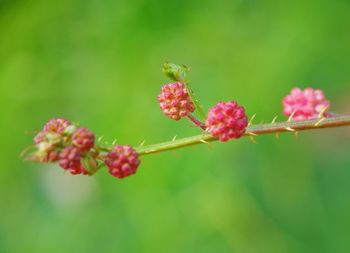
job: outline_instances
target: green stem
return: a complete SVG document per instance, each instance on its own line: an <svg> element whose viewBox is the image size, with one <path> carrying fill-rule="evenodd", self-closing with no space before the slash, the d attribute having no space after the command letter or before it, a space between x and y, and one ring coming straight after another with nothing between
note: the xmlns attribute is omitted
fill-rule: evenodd
<svg viewBox="0 0 350 253"><path fill-rule="evenodd" d="M246 131L245 136L253 136L265 134L270 134L274 133L276 134L284 132L298 132L300 131L317 129L338 127L345 126L350 126L350 115L342 115L334 117L318 119L301 121L295 121L264 124L258 124L247 127ZM135 148L139 155L144 155L162 152L177 149L194 145L206 143L218 140L212 137L209 133L202 133L204 134L184 138L180 139L157 144L150 145L137 147Z"/></svg>
<svg viewBox="0 0 350 253"><path fill-rule="evenodd" d="M188 81L186 80L183 81L183 82L188 92L190 98L193 103L194 103L195 107L196 108L201 119L204 120L206 119L206 113L204 113L202 106L196 98L194 93L190 86Z"/></svg>

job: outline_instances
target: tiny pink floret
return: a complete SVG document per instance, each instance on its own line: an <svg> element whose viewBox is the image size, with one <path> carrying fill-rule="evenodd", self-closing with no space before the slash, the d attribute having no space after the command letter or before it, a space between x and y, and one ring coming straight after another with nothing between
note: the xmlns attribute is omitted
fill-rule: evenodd
<svg viewBox="0 0 350 253"><path fill-rule="evenodd" d="M72 146L70 146L63 148L60 153L58 163L63 169L70 170L74 171L79 170L81 165L80 160L82 156L82 152L77 148Z"/></svg>
<svg viewBox="0 0 350 253"><path fill-rule="evenodd" d="M76 147L80 149L82 151L89 151L94 145L95 138L94 133L85 128L80 128L76 129L72 136L72 144Z"/></svg>
<svg viewBox="0 0 350 253"><path fill-rule="evenodd" d="M248 120L243 107L238 105L235 101L231 101L227 102L220 102L208 111L208 116L206 121L207 131L211 133L212 136L219 139L220 141L225 142L230 139L237 139L244 135L246 128L248 124Z"/></svg>
<svg viewBox="0 0 350 253"><path fill-rule="evenodd" d="M321 112L322 114L330 106L330 102L325 98L323 91L319 89L307 88L304 91L299 88L294 88L289 95L283 98L282 104L284 108L283 110L284 114L288 117L292 117L292 119L297 121L300 120L306 120L318 118ZM328 114L323 114L326 116Z"/></svg>
<svg viewBox="0 0 350 253"><path fill-rule="evenodd" d="M171 118L175 120L178 120L186 116L190 113L194 112L195 107L189 96L188 92L186 88L183 83L179 82L174 83L166 84L162 86L162 90L160 94L157 98L161 109L166 116Z"/></svg>
<svg viewBox="0 0 350 253"><path fill-rule="evenodd" d="M82 151L75 147L71 146L68 146L61 150L61 151L59 155L59 159L58 162L60 166L61 167L66 170L70 170L68 171L73 175L83 174L86 175L90 175L89 171L85 169L81 162L82 155L83 155Z"/></svg>
<svg viewBox="0 0 350 253"><path fill-rule="evenodd" d="M45 135L50 132L52 133L56 133L60 134L64 132L65 128L72 124L69 121L62 118L56 118L54 119L50 119L44 126L41 132L38 133L34 138L34 142L37 144L45 140Z"/></svg>
<svg viewBox="0 0 350 253"><path fill-rule="evenodd" d="M123 178L132 174L136 173L138 167L140 163L139 159L138 158L138 154L131 146L125 145L124 146L120 145L115 145L117 146L114 146L112 151L108 153L105 160L105 164L109 167L109 170L110 174L114 176L119 178Z"/></svg>

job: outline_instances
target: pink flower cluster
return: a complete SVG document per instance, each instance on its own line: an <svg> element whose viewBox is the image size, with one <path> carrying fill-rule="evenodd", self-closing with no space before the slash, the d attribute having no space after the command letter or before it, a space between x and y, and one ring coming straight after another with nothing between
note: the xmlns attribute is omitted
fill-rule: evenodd
<svg viewBox="0 0 350 253"><path fill-rule="evenodd" d="M182 117L188 116L194 123L212 134L212 136L224 142L230 139L236 139L241 137L245 133L245 129L247 126L247 117L244 109L242 106L238 106L235 101L230 101L226 103L220 102L209 110L205 124L196 119L191 113L193 113L195 109L194 104L189 97L188 92L184 84L180 82L171 83L163 85L160 95L158 97L158 101L161 109L165 115L175 120L178 120Z"/></svg>
<svg viewBox="0 0 350 253"><path fill-rule="evenodd" d="M237 102L233 101L227 102L220 102L208 111L208 115L206 121L207 131L214 137L219 139L220 141L225 142L230 139L237 139L243 136L246 128L248 124L248 119L242 106L238 106Z"/></svg>
<svg viewBox="0 0 350 253"><path fill-rule="evenodd" d="M135 173L140 163L137 152L130 146L126 145L124 146L116 145L112 150L112 151L108 153L106 158L105 161L106 164L109 168L109 172L114 176L119 178L123 178L127 176L131 175Z"/></svg>
<svg viewBox="0 0 350 253"><path fill-rule="evenodd" d="M63 169L68 170L73 174L92 174L91 168L87 169L82 165L81 160L94 146L95 137L92 132L85 128L78 128L65 119L59 118L49 120L44 126L41 132L40 132L35 136L34 141L38 147L38 151L36 154L37 159L42 162L57 162Z"/></svg>
<svg viewBox="0 0 350 253"><path fill-rule="evenodd" d="M56 118L58 119L52 119L47 122L44 126L41 132L40 132L35 136L34 141L37 144L45 140L45 137L47 133L49 133L62 134L65 129L71 124L70 122L66 120L61 118Z"/></svg>
<svg viewBox="0 0 350 253"><path fill-rule="evenodd" d="M179 82L174 83L166 84L162 86L162 90L160 94L157 98L161 109L165 115L177 121L178 120L186 116L194 111L195 109L194 105L190 98L187 90L183 83Z"/></svg>
<svg viewBox="0 0 350 253"><path fill-rule="evenodd" d="M116 145L112 147L95 143L95 134L86 128L79 127L62 118L56 118L48 121L34 139L37 150L32 158L40 162L57 162L59 166L73 174L92 175L104 166L107 166L110 174L115 177L122 178L135 174L140 164L139 154L153 153L179 147L175 146L174 142L170 142L169 147L163 148L169 144L153 145L144 149L138 149L139 153L130 145ZM248 127L248 119L244 107L239 105L236 101L219 102L208 110L207 115L203 112L197 100L192 100L193 95L187 88L186 78L189 67L166 63L162 71L174 82L163 85L157 98L160 108L167 117L177 121L183 117L187 118L198 127L210 134L208 139L212 139L210 135L221 142L225 142L231 139L238 139L245 135ZM321 90L309 88L303 90L295 87L282 101L284 114L292 120L308 120L320 117L327 117L331 114L326 112L330 104ZM193 114L196 108L200 109L198 113L202 116L203 122L196 118ZM177 144L189 145L186 139L183 143L177 140ZM200 143L197 138L189 144ZM247 134L253 134L254 127L252 127ZM296 130L285 127L286 130ZM263 129L271 126L262 126ZM204 138L199 140L205 142Z"/></svg>
<svg viewBox="0 0 350 253"><path fill-rule="evenodd" d="M81 162L81 159L83 155L83 152L79 149L73 146L67 146L60 151L59 158L58 162L61 167L66 170L69 170L71 174L75 175L78 174L84 174L88 175L91 173L86 169L85 169Z"/></svg>
<svg viewBox="0 0 350 253"><path fill-rule="evenodd" d="M194 103L191 100L184 84L180 82L163 85L161 93L158 97L158 101L161 109L165 115L175 120L179 119L186 116L198 126L204 129L214 137L224 142L230 139L236 139L242 137L245 133L248 122L244 107L240 106L234 101L224 102L220 102L213 107L209 109L205 123L201 122L192 115L195 109ZM330 103L325 97L321 90L309 88L302 90L299 88L294 88L289 95L283 99L284 113L287 117L290 117L295 120L303 120L314 119L320 116L330 116L326 111L329 107Z"/></svg>
<svg viewBox="0 0 350 253"><path fill-rule="evenodd" d="M322 90L310 88L306 88L304 91L299 88L293 88L290 94L283 98L282 104L284 108L283 110L284 114L288 117L292 117L295 121L301 120L316 119L320 114L324 113L326 109L330 106L330 102L326 99ZM327 114L324 115L327 116Z"/></svg>
<svg viewBox="0 0 350 253"><path fill-rule="evenodd" d="M101 153L99 147L95 147L95 137L94 133L85 128L78 128L65 119L58 118L49 120L44 126L42 130L35 136L34 141L37 147L37 151L34 155L34 159L40 162L56 162L64 169L70 171L71 174L75 175L79 174L90 175L94 174L102 165L107 165L112 175L119 178L125 177L135 173L139 164L138 155L135 150L128 146L122 146L118 145L105 155Z"/></svg>

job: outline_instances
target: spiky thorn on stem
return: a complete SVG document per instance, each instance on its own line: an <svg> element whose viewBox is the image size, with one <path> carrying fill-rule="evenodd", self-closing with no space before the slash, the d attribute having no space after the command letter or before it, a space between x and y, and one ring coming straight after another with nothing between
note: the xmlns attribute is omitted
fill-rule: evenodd
<svg viewBox="0 0 350 253"><path fill-rule="evenodd" d="M323 108L322 109L319 114L318 117L319 118L324 118L325 116L326 111L329 109L329 105L327 106L326 106Z"/></svg>
<svg viewBox="0 0 350 253"><path fill-rule="evenodd" d="M248 137L253 144L257 144L257 143L254 137L250 135L249 137L248 135Z"/></svg>
<svg viewBox="0 0 350 253"><path fill-rule="evenodd" d="M294 116L296 112L295 110L294 110L289 117L287 121L287 122L291 122L292 121Z"/></svg>
<svg viewBox="0 0 350 253"><path fill-rule="evenodd" d="M271 124L275 124L277 120L278 116L277 114L273 119L272 118ZM275 137L278 141L279 137L279 133L277 131L275 134Z"/></svg>
<svg viewBox="0 0 350 253"><path fill-rule="evenodd" d="M322 122L323 121L327 118L323 117L321 117L315 124L315 126L319 126Z"/></svg>
<svg viewBox="0 0 350 253"><path fill-rule="evenodd" d="M278 119L278 115L276 115L273 119L271 123L272 124L276 123L277 117Z"/></svg>
<svg viewBox="0 0 350 253"><path fill-rule="evenodd" d="M256 114L253 114L248 123L248 126L252 125L254 120L256 116Z"/></svg>
<svg viewBox="0 0 350 253"><path fill-rule="evenodd" d="M320 112L318 116L318 120L319 119L315 124L315 126L317 126L321 124L326 118L325 114L328 109L329 109L329 105L325 107L320 111Z"/></svg>
<svg viewBox="0 0 350 253"><path fill-rule="evenodd" d="M205 140L201 139L199 141L204 144L208 145L209 148L213 148L212 147L211 143Z"/></svg>
<svg viewBox="0 0 350 253"><path fill-rule="evenodd" d="M279 133L277 131L275 134L275 137L278 141L279 139Z"/></svg>
<svg viewBox="0 0 350 253"><path fill-rule="evenodd" d="M257 144L257 143L254 137L259 135L253 132L246 131L245 133L246 137L247 135L248 137L252 143Z"/></svg>
<svg viewBox="0 0 350 253"><path fill-rule="evenodd" d="M285 127L285 130L292 132L293 132L295 131L296 130L290 127Z"/></svg>
<svg viewBox="0 0 350 253"><path fill-rule="evenodd" d="M295 130L294 135L295 140L298 140L299 133L300 132L296 131Z"/></svg>

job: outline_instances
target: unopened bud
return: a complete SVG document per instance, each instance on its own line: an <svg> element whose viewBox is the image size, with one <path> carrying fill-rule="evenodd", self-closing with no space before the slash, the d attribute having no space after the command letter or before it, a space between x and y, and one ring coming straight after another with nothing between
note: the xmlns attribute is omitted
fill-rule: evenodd
<svg viewBox="0 0 350 253"><path fill-rule="evenodd" d="M172 80L175 81L180 81L184 82L185 81L187 76L187 72L189 71L189 67L188 67L184 65L179 65L171 63L165 62L163 65L162 70L165 76L166 76Z"/></svg>

